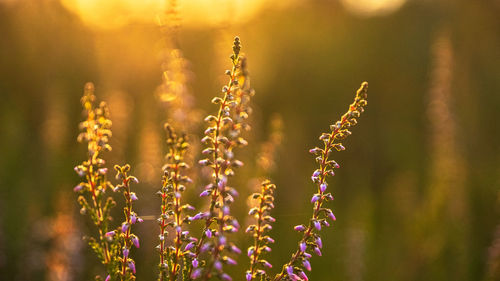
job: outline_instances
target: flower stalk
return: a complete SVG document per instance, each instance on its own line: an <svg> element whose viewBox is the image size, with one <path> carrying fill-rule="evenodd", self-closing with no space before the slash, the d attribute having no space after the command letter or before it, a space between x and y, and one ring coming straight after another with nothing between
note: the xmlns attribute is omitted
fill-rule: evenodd
<svg viewBox="0 0 500 281"><path fill-rule="evenodd" d="M274 279L276 281L280 280L287 276L293 280L307 279L303 269L310 270L311 269L309 260L311 256L307 251L311 250L318 255L321 256L322 241L319 232L323 226L330 226L327 219L336 220L335 216L330 208L323 208L323 203L333 200L333 195L325 192L328 185L326 181L327 177L334 175L334 170L340 166L333 160L329 160L329 154L334 150L339 151L346 150L340 141L346 139L351 133L348 129L357 124L357 119L364 110L367 103L367 96L368 82L363 82L361 86L357 91L354 101L349 107L348 111L334 124L330 126L330 132L322 134L319 139L324 142L324 148L312 148L309 152L316 156L316 160L319 164L319 169L315 170L311 178L317 187L317 193L313 195L311 202L313 205L313 214L309 222L308 226L300 225L295 227L296 231L303 232L303 236L299 242L299 247L293 255L289 262L284 265L280 274L276 275Z"/></svg>

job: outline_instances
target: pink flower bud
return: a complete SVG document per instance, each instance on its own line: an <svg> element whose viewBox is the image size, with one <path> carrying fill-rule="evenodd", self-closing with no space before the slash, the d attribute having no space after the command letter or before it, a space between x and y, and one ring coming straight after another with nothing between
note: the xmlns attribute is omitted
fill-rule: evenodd
<svg viewBox="0 0 500 281"><path fill-rule="evenodd" d="M136 272L135 263L132 261L131 260L128 264L129 268L131 269L134 274L136 274Z"/></svg>
<svg viewBox="0 0 500 281"><path fill-rule="evenodd" d="M325 191L327 188L327 184L326 183L322 183L320 186L320 189L321 193L325 192Z"/></svg>
<svg viewBox="0 0 500 281"><path fill-rule="evenodd" d="M303 263L304 268L308 270L309 271L311 271L311 266L309 261L308 260L304 260Z"/></svg>
<svg viewBox="0 0 500 281"><path fill-rule="evenodd" d="M137 195L133 192L131 192L130 197L132 201L134 201L138 200L138 199Z"/></svg>
<svg viewBox="0 0 500 281"><path fill-rule="evenodd" d="M318 221L317 221L312 222L314 223L314 227L319 231L321 230L321 223Z"/></svg>
<svg viewBox="0 0 500 281"><path fill-rule="evenodd" d="M195 245L193 242L191 242L187 244L184 250L184 251L188 251L192 249Z"/></svg>
<svg viewBox="0 0 500 281"><path fill-rule="evenodd" d="M303 225L298 225L294 227L294 230L300 232L302 232L306 230L306 227Z"/></svg>
<svg viewBox="0 0 500 281"><path fill-rule="evenodd" d="M123 255L124 257L128 257L129 253L129 249L125 247L123 249Z"/></svg>
<svg viewBox="0 0 500 281"><path fill-rule="evenodd" d="M196 271L195 269L191 275L192 280L193 279L197 279L201 277L202 270L200 269L196 269Z"/></svg>
<svg viewBox="0 0 500 281"><path fill-rule="evenodd" d="M317 247L315 247L314 250L314 252L317 254L315 255L322 256L321 250Z"/></svg>
<svg viewBox="0 0 500 281"><path fill-rule="evenodd" d="M207 196L212 192L209 190L205 190L198 196L203 197Z"/></svg>
<svg viewBox="0 0 500 281"><path fill-rule="evenodd" d="M299 246L299 248L301 252L305 252L306 250L306 244L305 242L301 242Z"/></svg>
<svg viewBox="0 0 500 281"><path fill-rule="evenodd" d="M138 240L138 238L134 236L133 238L132 236L132 241L134 245L136 248L140 248L139 238Z"/></svg>
<svg viewBox="0 0 500 281"><path fill-rule="evenodd" d="M222 269L222 263L220 261L216 261L214 264L214 268L218 270L219 271L223 270Z"/></svg>

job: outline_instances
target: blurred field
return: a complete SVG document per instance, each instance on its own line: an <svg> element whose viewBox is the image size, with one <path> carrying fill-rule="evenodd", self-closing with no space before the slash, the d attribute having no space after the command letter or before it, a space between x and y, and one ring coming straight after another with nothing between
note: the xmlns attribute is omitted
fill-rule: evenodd
<svg viewBox="0 0 500 281"><path fill-rule="evenodd" d="M278 188L275 215L277 221L271 236L278 238L270 260L277 271L295 249L298 236L291 228L310 217L309 197L315 192L309 178L316 165L307 150L321 143L316 138L344 113L361 81L369 81L368 106L346 143L346 150L333 156L341 166L331 183L336 199L332 205L338 221L324 232L324 257L312 259L311 281L406 280L500 280L500 79L500 1L343 0L279 1L196 1L180 7L181 25L177 43L187 61L189 90L195 98L193 105L205 114L214 110L209 100L221 89L234 35L240 35L255 90L253 126L249 139L255 148L242 152L246 164L237 181L243 192L234 204L243 223L249 182L256 172L255 155L271 133L270 122L277 113L283 121L282 144L276 152L275 169L269 171ZM109 102L113 124L112 152L107 155L110 163L130 163L140 179L138 208L143 215L158 215L159 200L153 195L159 187L165 135L162 127L168 112L154 93L161 82L161 64L165 50L163 35L155 17L164 13L165 5L162 1L105 1L101 4L76 0L0 0L0 280L89 280L100 272L87 246L80 239L89 229L88 221L80 215L72 188L79 180L72 168L85 157L84 147L76 142L81 114L80 98L86 81L95 82L97 97ZM151 220L138 227L142 247L136 252L138 280L155 280L157 225ZM249 259L242 254L235 272L243 273ZM201 185L189 195L196 200ZM247 243L243 235L237 236L241 243Z"/></svg>

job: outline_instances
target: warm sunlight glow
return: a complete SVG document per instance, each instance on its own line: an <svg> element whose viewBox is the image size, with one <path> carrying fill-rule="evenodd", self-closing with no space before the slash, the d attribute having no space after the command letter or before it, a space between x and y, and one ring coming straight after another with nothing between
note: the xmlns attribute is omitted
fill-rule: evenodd
<svg viewBox="0 0 500 281"><path fill-rule="evenodd" d="M364 16L386 15L394 12L400 8L407 0L341 0L344 7L353 13Z"/></svg>
<svg viewBox="0 0 500 281"><path fill-rule="evenodd" d="M165 13L168 1L164 0L108 0L104 1L100 0L61 0L64 6L79 15L84 22L94 27L105 28L116 28L132 22L153 23L157 18ZM189 1L177 1L179 11L183 24L190 25L214 25L227 23L244 22L253 17L263 6L265 0L191 0Z"/></svg>

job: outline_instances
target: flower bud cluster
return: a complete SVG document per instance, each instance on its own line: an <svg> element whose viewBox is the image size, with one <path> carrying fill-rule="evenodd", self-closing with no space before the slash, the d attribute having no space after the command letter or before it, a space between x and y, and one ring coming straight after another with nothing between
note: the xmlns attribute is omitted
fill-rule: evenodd
<svg viewBox="0 0 500 281"><path fill-rule="evenodd" d="M158 219L160 230L159 239L160 244L157 247L160 253L160 260L159 267L160 271L159 280L164 280L168 278L171 280L177 280L182 271L182 265L190 260L193 264L197 265L198 261L193 259L192 249L197 241L197 239L190 236L189 231L185 230L185 225L197 219L201 219L199 215L192 217L187 215L183 216L183 211L191 211L195 209L190 205L181 203L182 194L186 189L186 185L192 183L191 179L185 175L185 171L189 169L189 165L184 162L186 153L189 147L187 136L183 134L178 135L174 129L170 124L165 124L167 136L167 146L166 163L163 168L164 172L161 190L157 193L161 198L161 215ZM168 236L167 227L173 228L174 236L173 245L167 245L166 237Z"/></svg>
<svg viewBox="0 0 500 281"><path fill-rule="evenodd" d="M247 281L249 281L255 278L259 278L266 275L265 268L271 268L272 266L267 260L261 259L261 255L266 252L270 252L271 248L267 245L274 243L274 239L265 234L272 229L271 223L276 219L269 215L274 206L274 191L277 187L269 181L267 180L261 183L261 193L255 193L250 197L254 200L259 200L257 207L251 208L248 214L256 219L256 223L249 226L246 230L247 233L252 233L254 238L254 245L248 248L247 254L250 259L250 268L246 273L245 277Z"/></svg>
<svg viewBox="0 0 500 281"><path fill-rule="evenodd" d="M301 232L302 234L298 249L292 256L291 260L283 266L281 273L276 276L275 280L280 280L285 277L292 280L309 280L303 270L311 271L310 258L313 256L309 253L313 251L316 255L321 256L322 241L319 232L324 226L330 226L330 220L335 222L336 218L331 209L323 207L323 203L333 200L333 195L327 192L328 184L326 180L328 176L334 176L334 170L340 166L333 160L329 159L329 155L332 150L341 151L345 149L340 141L344 139L352 133L348 129L357 124L357 120L367 103L367 93L368 83L363 82L361 86L357 91L354 101L349 107L348 111L334 124L330 126L330 132L323 134L318 138L324 142L324 148L312 148L309 152L316 156L316 160L319 164L319 168L312 173L311 180L317 187L317 192L312 196L311 201L313 205L313 214L308 225L298 225L294 227L295 231Z"/></svg>
<svg viewBox="0 0 500 281"><path fill-rule="evenodd" d="M125 202L124 213L125 219L116 232L109 232L105 234L111 239L115 239L115 233L119 236L117 238L121 242L122 250L122 254L120 260L121 264L120 277L121 280L135 280L136 269L134 260L129 255L132 246L139 248L140 245L138 236L132 233L132 226L143 221L133 209L133 202L138 200L137 194L131 191L130 184L133 183L137 184L138 182L136 177L129 175L131 165L127 164L123 166L115 165L114 168L117 172L116 177L117 180L121 181L121 184L115 186L114 191L117 192L121 192L124 196Z"/></svg>
<svg viewBox="0 0 500 281"><path fill-rule="evenodd" d="M77 138L78 142L85 142L87 145L88 158L81 164L74 168L75 172L82 178L82 182L72 189L79 194L78 201L81 206L80 213L89 215L98 230L99 236L90 238L89 243L92 248L103 264L106 266L108 273L112 272L118 246L114 241L109 241L105 234L108 232L108 224L111 219L109 214L111 209L115 204L112 198L106 195L105 192L112 187L106 176L108 171L105 167L105 162L101 154L106 151L110 151L111 147L108 143L111 136L111 122L109 119L109 111L106 103L101 102L97 108L95 105L96 97L94 94L94 85L91 83L87 83L81 101L86 117L85 121L81 122L79 127L81 132Z"/></svg>
<svg viewBox="0 0 500 281"><path fill-rule="evenodd" d="M204 214L205 225L202 235L196 247L195 258L198 259L200 254L206 252L208 257L206 269L197 268L192 271L191 278L195 279L201 277L208 278L214 275L227 280L231 279L223 270L223 264L235 264L234 260L226 254L231 253L239 253L240 251L237 247L227 241L227 235L237 231L240 226L238 222L230 213L230 204L234 201L234 197L238 194L236 190L228 185L228 178L234 175L234 170L244 164L239 160L235 159L233 148L246 145L247 141L240 136L242 129L249 127L244 124L251 110L248 106L249 98L253 93L250 88L246 70L241 69L247 64L243 63L240 54L241 45L238 37L236 37L233 46L233 53L230 57L232 61L232 70L225 72L229 77L228 85L222 88L223 97L216 97L211 101L219 106L218 115L209 115L205 119L209 126L205 131L205 136L201 141L208 146L201 152L208 157L199 161L201 165L210 167L213 171L211 183L207 185L200 195L210 197L210 209Z"/></svg>

